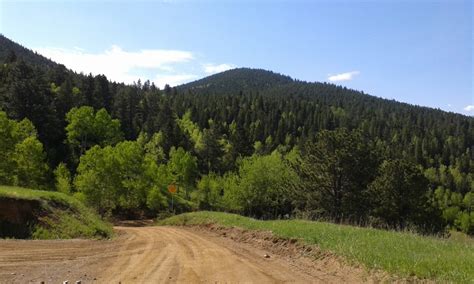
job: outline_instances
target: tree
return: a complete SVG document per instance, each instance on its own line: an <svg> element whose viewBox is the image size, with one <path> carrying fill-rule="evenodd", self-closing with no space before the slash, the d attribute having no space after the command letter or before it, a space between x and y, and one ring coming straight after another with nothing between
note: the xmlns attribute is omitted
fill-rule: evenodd
<svg viewBox="0 0 474 284"><path fill-rule="evenodd" d="M96 137L96 143L102 146L109 145L113 145L123 140L123 134L120 129L120 121L117 119L112 119L106 110L103 108L96 112L93 127L94 125L94 130Z"/></svg>
<svg viewBox="0 0 474 284"><path fill-rule="evenodd" d="M317 136L315 143L308 143L303 151L301 164L297 168L304 181L298 186L300 195L300 209L309 213L310 217L323 217L332 219L336 221L347 220L360 220L366 217L368 210L368 206L366 190L369 183L374 179L379 161L379 158L370 141L366 139L358 132L351 132L343 128L332 131L321 131Z"/></svg>
<svg viewBox="0 0 474 284"><path fill-rule="evenodd" d="M202 137L202 149L198 153L200 165L200 172L207 174L207 173L214 172L220 173L222 168L221 166L222 162L222 157L224 152L220 143L219 142L219 138L215 130L216 129L204 129Z"/></svg>
<svg viewBox="0 0 474 284"><path fill-rule="evenodd" d="M79 152L79 156L83 154L87 149L93 146L93 142L95 133L94 124L95 117L94 116L94 109L91 107L72 108L66 115L66 120L68 124L66 128L67 136L67 140L68 144L74 148L78 148Z"/></svg>
<svg viewBox="0 0 474 284"><path fill-rule="evenodd" d="M146 203L148 208L157 211L164 210L168 208L168 202L167 198L160 188L157 187L153 187L149 192L147 196Z"/></svg>
<svg viewBox="0 0 474 284"><path fill-rule="evenodd" d="M157 132L159 133L154 133L150 139L149 140L144 146L144 147L146 154L150 156L155 162L160 163L164 162L166 160L166 156L163 148L164 138L161 132Z"/></svg>
<svg viewBox="0 0 474 284"><path fill-rule="evenodd" d="M232 145L232 147L234 159L238 157L239 156L247 156L251 155L253 151L251 142L248 137L246 130L241 126L236 126L234 130L232 132L230 137L230 141Z"/></svg>
<svg viewBox="0 0 474 284"><path fill-rule="evenodd" d="M14 184L27 187L38 188L46 184L46 174L48 170L48 166L45 162L46 158L42 144L36 138L29 136L21 142L15 145L15 150L13 154L13 160L15 163L15 179Z"/></svg>
<svg viewBox="0 0 474 284"><path fill-rule="evenodd" d="M94 98L95 102L94 106L104 108L108 111L111 111L112 102L112 98L109 89L109 83L105 75L98 75L94 77L94 88L92 96Z"/></svg>
<svg viewBox="0 0 474 284"><path fill-rule="evenodd" d="M113 153L114 163L116 167L115 171L119 172L119 179L120 183L117 189L118 199L118 206L123 209L142 208L146 207L146 198L148 190L152 187L152 177L148 176L146 170L147 165L145 160L144 149L136 142L128 141L124 141L113 147Z"/></svg>
<svg viewBox="0 0 474 284"><path fill-rule="evenodd" d="M118 200L118 192L121 186L121 180L114 157L113 148L109 146L102 148L96 145L84 153L81 157L77 170L77 174L74 180L74 184L77 190L84 195L86 202L93 207L97 209L99 213L103 215L113 210L117 206Z"/></svg>
<svg viewBox="0 0 474 284"><path fill-rule="evenodd" d="M222 184L222 178L214 173L211 173L202 177L198 182L197 187L198 191L197 198L198 207L203 210L217 209L218 210L228 210L231 208L226 208L223 203L223 199L224 191Z"/></svg>
<svg viewBox="0 0 474 284"><path fill-rule="evenodd" d="M114 146L106 146L102 148L97 145L88 150L81 158L74 183L77 190L84 195L86 202L95 208L102 214L107 214L117 210L121 210L125 211L138 209L142 210L148 207L154 209L161 206L164 196L160 196L165 187L168 184L166 171L163 177L163 167L157 165L155 161L148 156L146 156L142 145L139 142L123 141Z"/></svg>
<svg viewBox="0 0 474 284"><path fill-rule="evenodd" d="M297 183L298 177L292 168L288 165L280 154L276 152L266 156L254 156L243 159L238 172L239 178L232 194L245 215L260 218L272 218L281 217L286 214L291 214L293 210L292 201L294 194L289 185Z"/></svg>
<svg viewBox="0 0 474 284"><path fill-rule="evenodd" d="M76 151L79 156L84 153L88 149L95 145L105 146L108 145L113 145L123 139L123 135L120 129L120 121L116 119L112 119L105 109L101 109L95 113L94 109L88 106L84 106L79 108L72 108L66 115L66 120L68 124L66 127L67 141L70 146Z"/></svg>
<svg viewBox="0 0 474 284"><path fill-rule="evenodd" d="M27 118L19 122L8 119L5 112L0 112L0 149L3 149L0 152L0 183L14 185L25 186L35 188L42 188L48 183L47 179L48 167L46 163L46 155L43 150L43 145L37 138L36 130L32 123Z"/></svg>
<svg viewBox="0 0 474 284"><path fill-rule="evenodd" d="M0 184L12 184L12 177L15 166L12 156L15 146L17 142L17 137L15 137L15 133L16 123L8 118L5 112L0 112L0 149L2 149L0 152Z"/></svg>
<svg viewBox="0 0 474 284"><path fill-rule="evenodd" d="M184 188L185 192L185 197L189 199L189 192L191 188L194 188L194 184L198 173L197 164L197 159L189 153L180 147L176 149L173 147L170 152L169 156L168 167L169 172L174 182L178 183L179 188Z"/></svg>
<svg viewBox="0 0 474 284"><path fill-rule="evenodd" d="M369 192L373 205L370 215L381 220L384 224L388 224L391 228L405 228L408 224L419 225L425 211L427 205L428 181L420 170L415 164L401 159L384 161L380 167L379 174L369 187Z"/></svg>
<svg viewBox="0 0 474 284"><path fill-rule="evenodd" d="M71 174L68 168L67 167L64 163L60 163L56 168L54 171L55 181L56 190L63 193L70 194L71 192Z"/></svg>

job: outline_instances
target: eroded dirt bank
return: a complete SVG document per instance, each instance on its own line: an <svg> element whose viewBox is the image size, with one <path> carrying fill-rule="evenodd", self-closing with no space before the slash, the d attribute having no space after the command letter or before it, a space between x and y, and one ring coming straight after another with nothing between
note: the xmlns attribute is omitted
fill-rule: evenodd
<svg viewBox="0 0 474 284"><path fill-rule="evenodd" d="M321 261L311 262L309 258L292 256L289 252L273 250L257 243L237 241L219 236L208 229L167 227L115 227L119 236L113 240L97 241L89 240L41 241L11 240L0 240L0 283L60 283L67 279L71 284L80 279L84 283L208 283L274 283L291 282L295 283L340 282L364 282L369 280L362 269L345 266L329 257L324 257ZM267 253L271 257L263 257Z"/></svg>

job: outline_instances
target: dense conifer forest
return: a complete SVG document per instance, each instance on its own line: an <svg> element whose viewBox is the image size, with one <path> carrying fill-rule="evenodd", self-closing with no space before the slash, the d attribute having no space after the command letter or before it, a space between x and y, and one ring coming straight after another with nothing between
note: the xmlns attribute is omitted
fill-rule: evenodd
<svg viewBox="0 0 474 284"><path fill-rule="evenodd" d="M161 90L148 81L128 85L109 81L104 75L78 74L5 38L0 37L0 184L25 186L41 189L56 190L73 195L93 207L103 215L137 217L205 209L233 212L259 218L297 218L319 219L397 229L409 228L425 233L442 232L453 228L474 235L474 118L444 111L379 98L357 91L327 83L305 82L265 70L244 68L234 69L173 88L166 86ZM178 193L172 197L167 189L169 184L178 184Z"/></svg>

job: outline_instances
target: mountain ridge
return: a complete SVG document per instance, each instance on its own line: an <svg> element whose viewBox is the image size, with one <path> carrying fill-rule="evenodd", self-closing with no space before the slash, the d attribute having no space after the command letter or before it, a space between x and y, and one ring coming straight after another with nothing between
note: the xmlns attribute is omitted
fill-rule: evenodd
<svg viewBox="0 0 474 284"><path fill-rule="evenodd" d="M275 91L280 93L284 89L290 89L296 85L303 85L307 84L324 88L333 88L345 92L355 93L373 98L396 103L411 107L419 108L472 118L472 116L457 112L449 111L422 105L418 105L400 101L393 99L389 99L366 93L362 90L357 90L330 83L317 81L311 82L304 81L273 71L260 68L243 67L228 70L207 76L200 79L173 87L180 91L191 92L195 94L220 94L225 93L221 90L239 90L228 92L226 94L237 94L241 91L246 92L252 91L265 92ZM87 76L87 74L79 74L63 65L17 43L0 33L0 63L5 63L11 51L15 52L16 56L28 62L45 70L50 70L56 68L66 70L77 76ZM107 80L112 83L112 79ZM123 84L121 81L116 83Z"/></svg>

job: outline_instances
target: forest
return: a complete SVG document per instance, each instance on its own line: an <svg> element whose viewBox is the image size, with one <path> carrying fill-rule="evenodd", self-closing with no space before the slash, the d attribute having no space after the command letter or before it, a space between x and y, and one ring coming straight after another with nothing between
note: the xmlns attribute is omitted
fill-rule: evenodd
<svg viewBox="0 0 474 284"><path fill-rule="evenodd" d="M443 233L453 229L474 235L474 118L466 116L374 97L362 92L331 84L299 81L267 70L242 68L225 71L185 85L160 89L148 81L128 85L109 81L104 75L78 74L0 36L0 180L0 184L60 191L71 195L96 209L102 216L110 218L141 218L203 209L237 213L262 219L305 218L389 229L408 229L423 233ZM167 191L170 184L177 185L177 194Z"/></svg>

